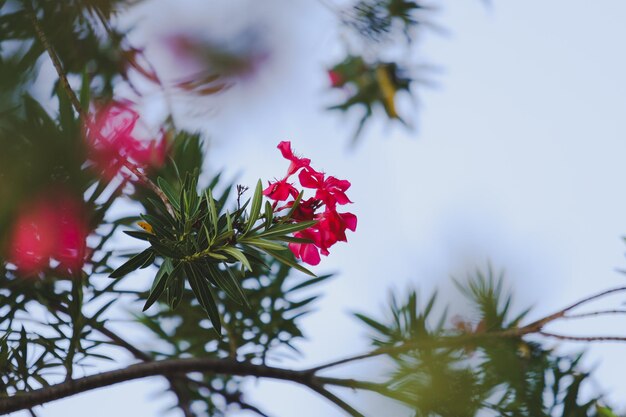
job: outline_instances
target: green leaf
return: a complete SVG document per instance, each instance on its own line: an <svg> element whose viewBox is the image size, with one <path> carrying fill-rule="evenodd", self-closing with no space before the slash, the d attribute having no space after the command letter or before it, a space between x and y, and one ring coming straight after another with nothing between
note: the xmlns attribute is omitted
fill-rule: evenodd
<svg viewBox="0 0 626 417"><path fill-rule="evenodd" d="M132 230L128 231L124 231L123 233L140 240L146 241L150 240L148 239L154 235L151 234L146 232L140 231L135 231Z"/></svg>
<svg viewBox="0 0 626 417"><path fill-rule="evenodd" d="M159 187L167 197L170 202L176 209L180 210L180 203L178 199L178 196L171 185L167 181L161 177L158 177L157 180Z"/></svg>
<svg viewBox="0 0 626 417"><path fill-rule="evenodd" d="M385 334L388 330L386 326L380 323L369 317L359 313L354 313L354 316L366 324L379 332L383 334Z"/></svg>
<svg viewBox="0 0 626 417"><path fill-rule="evenodd" d="M293 203L291 207L286 216L287 218L291 219L293 214L300 204L301 201L303 197L304 192L302 191L301 191L296 198Z"/></svg>
<svg viewBox="0 0 626 417"><path fill-rule="evenodd" d="M250 215L247 227L244 234L247 234L252 228L258 219L259 217L262 204L263 200L262 193L262 184L261 180L258 180L255 190L251 205L250 211Z"/></svg>
<svg viewBox="0 0 626 417"><path fill-rule="evenodd" d="M258 248L260 249L273 257L280 262L313 277L316 277L316 275L298 263L293 257L294 256L289 257L288 255L284 255L278 252L268 249L262 248Z"/></svg>
<svg viewBox="0 0 626 417"><path fill-rule="evenodd" d="M152 248L149 248L131 258L126 262L119 267L108 276L111 278L119 278L124 276L140 267L151 257L153 253Z"/></svg>
<svg viewBox="0 0 626 417"><path fill-rule="evenodd" d="M162 264L158 271L154 281L149 295L143 308L143 311L146 311L150 306L156 302L170 282L170 278L178 274L177 267L179 270L182 264L180 263L172 270L177 272L168 273L168 271L172 266L170 259L166 259Z"/></svg>
<svg viewBox="0 0 626 417"><path fill-rule="evenodd" d="M200 278L197 274L195 270L191 265L187 265L186 271L187 273L191 288L203 308L207 314L214 328L219 336L221 333L221 324L219 312L208 283Z"/></svg>
<svg viewBox="0 0 626 417"><path fill-rule="evenodd" d="M214 200L212 194L211 190L210 188L205 191L205 197L212 225L214 236L217 234L218 228L218 215Z"/></svg>
<svg viewBox="0 0 626 417"><path fill-rule="evenodd" d="M282 237L291 233L297 232L308 228L316 224L318 221L306 221L304 222L292 223L288 224L278 225L271 228L267 231L254 236L256 237L271 238L275 238L278 236Z"/></svg>
<svg viewBox="0 0 626 417"><path fill-rule="evenodd" d="M264 213L266 220L265 229L267 230L272 226L273 218L273 209L271 203L268 201L266 201L265 206L265 213Z"/></svg>
<svg viewBox="0 0 626 417"><path fill-rule="evenodd" d="M324 275L315 278L309 279L293 287L286 291L286 293L291 292L319 283L326 280L331 277L333 276L331 275Z"/></svg>
<svg viewBox="0 0 626 417"><path fill-rule="evenodd" d="M182 300L185 284L185 277L181 274L183 262L182 262L177 265L181 265L180 269L175 267L171 275L172 279L168 279L168 285L168 303L172 310L176 309Z"/></svg>
<svg viewBox="0 0 626 417"><path fill-rule="evenodd" d="M90 88L90 82L89 73L85 67L82 76L80 95L80 98L79 98L82 109L88 109L90 104L90 97L91 93Z"/></svg>
<svg viewBox="0 0 626 417"><path fill-rule="evenodd" d="M306 244L315 242L311 239L299 238L288 236L284 236L282 237L277 237L273 238L273 240L284 241L284 242L295 243Z"/></svg>
<svg viewBox="0 0 626 417"><path fill-rule="evenodd" d="M248 300L235 275L231 268L227 266L225 271L220 270L216 265L207 264L207 268L216 285L224 291L232 299L239 304L249 306Z"/></svg>
<svg viewBox="0 0 626 417"><path fill-rule="evenodd" d="M172 258L179 259L181 258L181 254L174 249L168 246L152 236L149 240L150 244L151 242L152 247L159 255Z"/></svg>
<svg viewBox="0 0 626 417"><path fill-rule="evenodd" d="M271 241L258 238L252 238L244 239L246 238L238 240L242 243L261 248L280 251L287 250L287 247L277 243Z"/></svg>
<svg viewBox="0 0 626 417"><path fill-rule="evenodd" d="M224 252L231 256L242 263L248 270L252 270L251 266L246 256L239 250L235 248L231 247L223 247L225 248L220 248L220 251Z"/></svg>

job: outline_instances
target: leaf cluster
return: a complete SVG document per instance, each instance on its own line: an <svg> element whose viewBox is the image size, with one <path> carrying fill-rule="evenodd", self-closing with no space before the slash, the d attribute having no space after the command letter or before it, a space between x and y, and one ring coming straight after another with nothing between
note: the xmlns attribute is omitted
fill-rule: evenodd
<svg viewBox="0 0 626 417"><path fill-rule="evenodd" d="M590 380L590 374L581 370L580 362L582 355L564 356L512 332L503 338L505 332L515 330L529 310L511 316L512 296L503 290L503 276L496 277L490 268L487 273L477 272L464 284L457 283L458 287L476 309L477 316L470 320L455 320L452 327L448 325L446 312L435 318L436 293L420 306L418 292L411 291L401 297L392 293L388 311L388 319L383 322L362 314L356 316L373 331L372 344L382 348L409 346L388 355L394 364L389 379L379 387L379 392L401 402L414 411L415 416L449 417L491 415L528 417L553 416L566 417L611 415L610 408L603 406L602 398L598 396L582 400L581 389Z"/></svg>

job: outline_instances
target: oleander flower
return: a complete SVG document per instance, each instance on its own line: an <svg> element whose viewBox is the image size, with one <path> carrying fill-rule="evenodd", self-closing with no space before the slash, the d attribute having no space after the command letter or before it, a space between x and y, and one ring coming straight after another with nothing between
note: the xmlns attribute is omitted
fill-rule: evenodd
<svg viewBox="0 0 626 417"><path fill-rule="evenodd" d="M89 151L89 156L95 167L103 177L109 180L117 176L128 162L138 168L159 167L163 165L167 156L167 142L162 131L155 140L145 130L138 127L139 115L133 108L131 102L121 101L114 101L97 110L85 126L85 134Z"/></svg>
<svg viewBox="0 0 626 417"><path fill-rule="evenodd" d="M86 239L89 231L85 217L85 210L83 201L65 192L58 190L54 193L47 193L22 207L9 239L9 259L17 268L20 272L26 275L34 275L48 268L52 260L57 262L59 272L71 275L81 270L86 259L87 251Z"/></svg>
<svg viewBox="0 0 626 417"><path fill-rule="evenodd" d="M301 187L314 190L314 196L306 199L302 199L292 214L291 219L296 222L316 220L317 223L306 229L295 233L294 237L311 242L292 242L288 246L296 258L311 265L317 265L320 261L320 254L326 256L330 253L329 248L339 241L347 242L346 230L355 231L357 226L357 217L351 213L341 213L337 211L337 205L352 203L345 193L351 185L349 181L337 179L333 176L327 176L322 172L315 170L310 164L310 159L296 156L292 150L290 141L282 141L277 147L284 158L290 161L285 177L270 184L264 191L264 195L275 201L274 207L276 211L291 207L295 204L295 200L300 193L294 185L288 182L291 176L296 174ZM284 206L277 208L277 201L287 201Z"/></svg>

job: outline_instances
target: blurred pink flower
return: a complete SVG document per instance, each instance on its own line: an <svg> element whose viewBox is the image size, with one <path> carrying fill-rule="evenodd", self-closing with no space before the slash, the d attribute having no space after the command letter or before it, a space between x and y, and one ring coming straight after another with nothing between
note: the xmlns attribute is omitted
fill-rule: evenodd
<svg viewBox="0 0 626 417"><path fill-rule="evenodd" d="M139 138L137 123L140 117L129 102L113 101L95 112L93 116L86 124L86 136L90 158L103 177L109 180L118 175L125 164L130 163L140 168L159 167L164 164L167 154L167 143L162 132L160 138L153 140Z"/></svg>
<svg viewBox="0 0 626 417"><path fill-rule="evenodd" d="M57 191L56 193L48 193L22 208L14 226L9 242L9 260L24 274L36 274L49 267L51 260L55 260L59 263L58 268L62 273L75 274L83 268L86 255L86 239L89 232L85 218L85 209L82 201L66 193Z"/></svg>

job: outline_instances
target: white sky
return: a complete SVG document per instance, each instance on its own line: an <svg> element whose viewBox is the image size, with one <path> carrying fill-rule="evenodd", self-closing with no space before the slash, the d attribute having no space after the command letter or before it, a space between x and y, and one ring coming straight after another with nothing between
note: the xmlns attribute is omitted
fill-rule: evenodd
<svg viewBox="0 0 626 417"><path fill-rule="evenodd" d="M174 25L219 32L226 21L231 29L248 21L261 22L276 53L257 77L215 101L187 103L179 109L210 113L194 122L213 135L209 158L214 168L228 167L230 174L241 173L241 184L278 176L286 167L275 146L280 140L291 140L295 148L327 172L352 181L350 210L359 216L358 232L349 236L349 244L337 245L315 272L339 271L335 279L324 287L325 295L315 314L303 321L310 340L300 344L306 358L285 366L304 367L368 349L363 328L348 315L349 311L379 312L389 288L404 288L410 283L427 294L439 287L441 301L454 302L460 312L468 311L451 290L449 275L463 277L468 267L485 266L489 259L496 269L504 268L521 308L534 304L537 317L605 288L624 284L624 277L614 270L626 265L621 237L626 231L626 194L624 190L626 143L626 62L624 54L626 3L619 0L598 1L564 0L495 1L490 10L477 1L448 1L435 18L449 33L424 37L421 50L427 61L440 67L439 88L421 90L419 112L405 105L405 115L420 127L415 133L379 122L370 127L357 151L349 152L346 145L353 128L342 117L321 110L333 100L325 91L327 81L324 69L340 51L331 15L315 0L256 2L239 0L213 14L205 2L148 2L138 12L150 40ZM170 398L157 395L165 384L158 378L115 386L46 405L39 413L43 417L82 415L88 410L91 417L118 415L160 416ZM301 388L280 383L264 382L251 386L250 393L271 415L281 417L312 417L341 415L335 408ZM593 345L586 364L596 364L598 386L625 407L626 344ZM559 331L583 334L626 334L626 320L604 319L554 328ZM363 411L380 408L375 399L357 402ZM368 368L346 368L341 375L363 374ZM582 344L562 347L582 350Z"/></svg>

